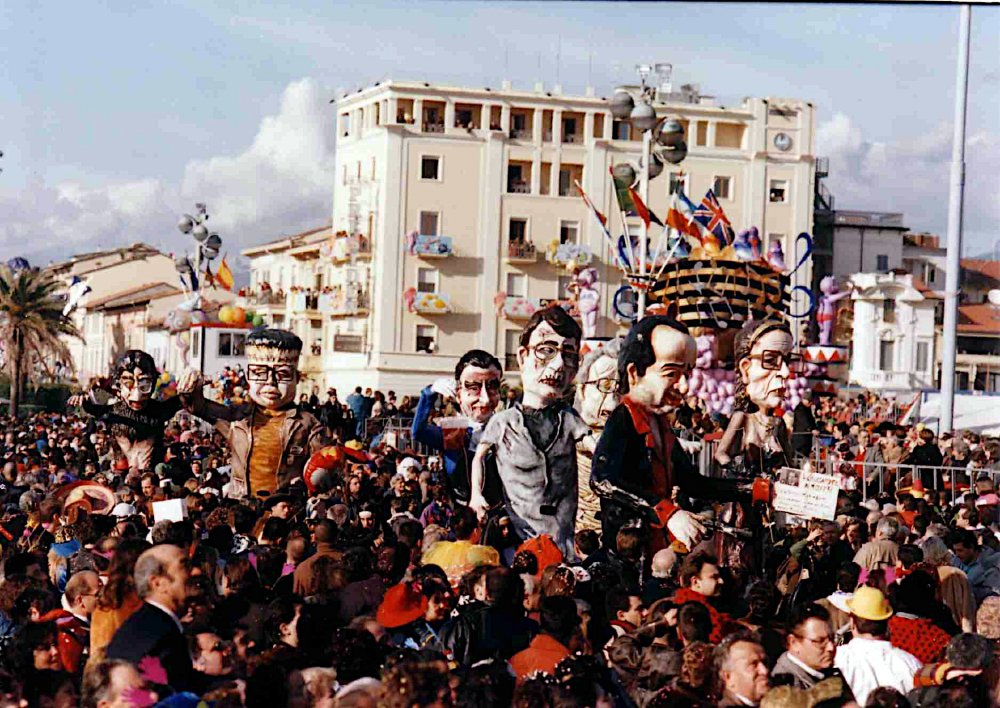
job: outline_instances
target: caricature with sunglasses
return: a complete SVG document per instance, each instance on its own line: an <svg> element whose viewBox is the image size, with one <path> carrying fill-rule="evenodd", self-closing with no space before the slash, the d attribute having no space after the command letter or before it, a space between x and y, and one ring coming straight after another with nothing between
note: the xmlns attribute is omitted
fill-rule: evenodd
<svg viewBox="0 0 1000 708"><path fill-rule="evenodd" d="M181 401L175 397L164 401L152 400L152 393L158 374L154 360L148 353L140 350L128 350L117 360L113 385L115 397L105 404L98 403L95 395L96 389L92 386L86 394L78 394L69 399L68 406L82 406L85 412L107 423L119 448L129 463L130 468L142 471L152 469L164 459L165 448L163 442L165 425L181 409Z"/></svg>

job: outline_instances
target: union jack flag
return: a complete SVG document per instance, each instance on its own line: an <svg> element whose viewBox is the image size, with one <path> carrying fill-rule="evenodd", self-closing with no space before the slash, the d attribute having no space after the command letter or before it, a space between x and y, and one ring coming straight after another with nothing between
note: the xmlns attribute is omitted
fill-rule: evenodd
<svg viewBox="0 0 1000 708"><path fill-rule="evenodd" d="M732 243L734 239L734 231L730 223L718 201L713 191L709 189L701 203L695 210L693 215L695 219L718 238L722 246Z"/></svg>

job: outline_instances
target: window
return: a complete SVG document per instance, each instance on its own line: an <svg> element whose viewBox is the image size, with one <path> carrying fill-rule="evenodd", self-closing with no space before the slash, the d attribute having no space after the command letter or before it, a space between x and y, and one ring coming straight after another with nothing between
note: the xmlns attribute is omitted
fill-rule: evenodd
<svg viewBox="0 0 1000 708"><path fill-rule="evenodd" d="M732 178L727 176L716 176L713 181L713 191L718 199L731 199L732 197L731 190Z"/></svg>
<svg viewBox="0 0 1000 708"><path fill-rule="evenodd" d="M879 366L881 370L890 372L893 371L893 364L894 342L887 340L880 341L879 360Z"/></svg>
<svg viewBox="0 0 1000 708"><path fill-rule="evenodd" d="M511 218L509 222L509 241L522 243L526 241L527 237L527 220L522 218Z"/></svg>
<svg viewBox="0 0 1000 708"><path fill-rule="evenodd" d="M919 372L925 372L928 370L929 358L929 342L917 342L916 359L916 370Z"/></svg>
<svg viewBox="0 0 1000 708"><path fill-rule="evenodd" d="M434 325L417 325L416 330L416 352L433 353L437 347L435 342L436 334Z"/></svg>
<svg viewBox="0 0 1000 708"><path fill-rule="evenodd" d="M471 128L473 124L473 111L470 109L460 109L456 111L455 121L456 123L456 127Z"/></svg>
<svg viewBox="0 0 1000 708"><path fill-rule="evenodd" d="M560 244L577 243L579 231L579 223L577 222L562 221L560 224Z"/></svg>
<svg viewBox="0 0 1000 708"><path fill-rule="evenodd" d="M530 193L530 185L529 180L525 175L524 165L518 164L509 164L507 172L507 193Z"/></svg>
<svg viewBox="0 0 1000 708"><path fill-rule="evenodd" d="M895 300L891 299L883 299L882 318L883 322L888 323L895 323L895 317L896 305Z"/></svg>
<svg viewBox="0 0 1000 708"><path fill-rule="evenodd" d="M417 275L417 291L423 293L437 293L438 273L436 269L430 268L418 268Z"/></svg>
<svg viewBox="0 0 1000 708"><path fill-rule="evenodd" d="M788 184L787 180L770 180L769 197L769 201L772 203L786 203L788 199Z"/></svg>
<svg viewBox="0 0 1000 708"><path fill-rule="evenodd" d="M527 133L527 115L522 113L514 113L510 115L512 124L511 128L516 138L517 137L521 137Z"/></svg>
<svg viewBox="0 0 1000 708"><path fill-rule="evenodd" d="M508 371L515 371L519 369L517 358L517 353L519 346L520 330L509 329L504 332L505 346L504 369Z"/></svg>
<svg viewBox="0 0 1000 708"><path fill-rule="evenodd" d="M506 295L514 297L527 297L527 292L526 284L527 280L526 275L517 273L508 273L506 279Z"/></svg>
<svg viewBox="0 0 1000 708"><path fill-rule="evenodd" d="M560 169L559 174L558 192L559 196L572 196L571 190L572 188L572 183L573 171L566 169Z"/></svg>
<svg viewBox="0 0 1000 708"><path fill-rule="evenodd" d="M927 285L931 285L935 283L936 277L936 270L935 266L931 263L925 263L923 266L923 279Z"/></svg>
<svg viewBox="0 0 1000 708"><path fill-rule="evenodd" d="M619 140L628 141L630 138L630 127L627 121L614 120L612 126L612 138L615 140Z"/></svg>
<svg viewBox="0 0 1000 708"><path fill-rule="evenodd" d="M374 180L376 176L376 158L372 156L371 160L370 173L370 180Z"/></svg>
<svg viewBox="0 0 1000 708"><path fill-rule="evenodd" d="M670 173L669 190L669 196L679 192L687 193L688 174L682 172Z"/></svg>
<svg viewBox="0 0 1000 708"><path fill-rule="evenodd" d="M567 300L572 297L572 293L570 290L570 286L574 281L574 276L558 276L558 293L557 297L561 300Z"/></svg>
<svg viewBox="0 0 1000 708"><path fill-rule="evenodd" d="M577 122L575 118L563 118L562 123L562 138L564 142L571 142L575 137L577 130Z"/></svg>
<svg viewBox="0 0 1000 708"><path fill-rule="evenodd" d="M888 255L882 254L878 254L876 258L876 270L879 272L887 272L889 269L889 260Z"/></svg>
<svg viewBox="0 0 1000 708"><path fill-rule="evenodd" d="M708 142L708 121L698 121L696 124L696 146L707 146Z"/></svg>
<svg viewBox="0 0 1000 708"><path fill-rule="evenodd" d="M421 156L421 179L428 180L440 180L440 158L436 156Z"/></svg>
<svg viewBox="0 0 1000 708"><path fill-rule="evenodd" d="M419 233L423 235L439 235L439 212L421 211L419 218Z"/></svg>

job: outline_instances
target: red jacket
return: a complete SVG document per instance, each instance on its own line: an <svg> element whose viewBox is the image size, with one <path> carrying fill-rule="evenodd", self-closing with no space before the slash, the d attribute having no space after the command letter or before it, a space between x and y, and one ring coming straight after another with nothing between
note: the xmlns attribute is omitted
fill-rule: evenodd
<svg viewBox="0 0 1000 708"><path fill-rule="evenodd" d="M893 646L908 652L925 664L943 660L945 650L951 639L950 635L927 618L921 618L897 614L889 619L889 635L890 641Z"/></svg>
<svg viewBox="0 0 1000 708"><path fill-rule="evenodd" d="M554 673L556 667L562 660L571 655L570 650L551 636L546 634L538 634L531 642L527 648L514 655L509 662L517 677L518 684L536 672L548 674Z"/></svg>
<svg viewBox="0 0 1000 708"><path fill-rule="evenodd" d="M673 602L679 605L688 602L697 602L707 607L711 620L713 629L710 638L711 643L718 644L725 636L733 631L735 623L729 615L718 611L710 604L707 597L689 588L681 588L673 595Z"/></svg>
<svg viewBox="0 0 1000 708"><path fill-rule="evenodd" d="M51 611L40 617L38 621L55 621L58 635L58 646L60 657L64 670L72 674L79 674L87 660L90 642L90 625L62 608Z"/></svg>

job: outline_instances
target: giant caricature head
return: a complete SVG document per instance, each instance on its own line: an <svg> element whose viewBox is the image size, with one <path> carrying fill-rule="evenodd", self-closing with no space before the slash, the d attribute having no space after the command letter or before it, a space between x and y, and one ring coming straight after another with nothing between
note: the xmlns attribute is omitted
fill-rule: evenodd
<svg viewBox="0 0 1000 708"><path fill-rule="evenodd" d="M146 352L139 350L128 350L118 359L115 369L115 376L118 395L132 410L140 410L145 407L151 396L158 375L153 358Z"/></svg>
<svg viewBox="0 0 1000 708"><path fill-rule="evenodd" d="M778 320L748 321L737 335L735 342L735 354L737 369L735 392L735 407L749 413L761 409L769 413L782 404L791 372L793 340L788 324Z"/></svg>
<svg viewBox="0 0 1000 708"><path fill-rule="evenodd" d="M288 330L274 329L258 329L248 334L245 350L247 358L247 378L250 398L257 404L267 409L280 409L291 403L294 399L299 378L298 361L302 348L302 340Z"/></svg>
<svg viewBox="0 0 1000 708"><path fill-rule="evenodd" d="M502 368L498 358L482 350L475 349L467 352L460 358L455 370L456 391L462 414L476 423L483 424L489 420L499 403Z"/></svg>
<svg viewBox="0 0 1000 708"><path fill-rule="evenodd" d="M685 325L667 316L653 315L644 318L633 325L626 336L618 358L618 371L620 391L628 394L631 399L658 415L666 414L681 406L688 391L688 376L696 361L697 347L695 340L689 333Z"/></svg>
<svg viewBox="0 0 1000 708"><path fill-rule="evenodd" d="M561 307L555 305L536 311L529 320L521 334L517 356L524 390L523 403L532 409L545 407L565 397L579 368L580 356L581 326Z"/></svg>
<svg viewBox="0 0 1000 708"><path fill-rule="evenodd" d="M599 344L586 353L582 361L577 378L577 409L584 420L591 428L602 428L611 412L615 409L620 401L618 375L618 357L623 341L620 336Z"/></svg>

